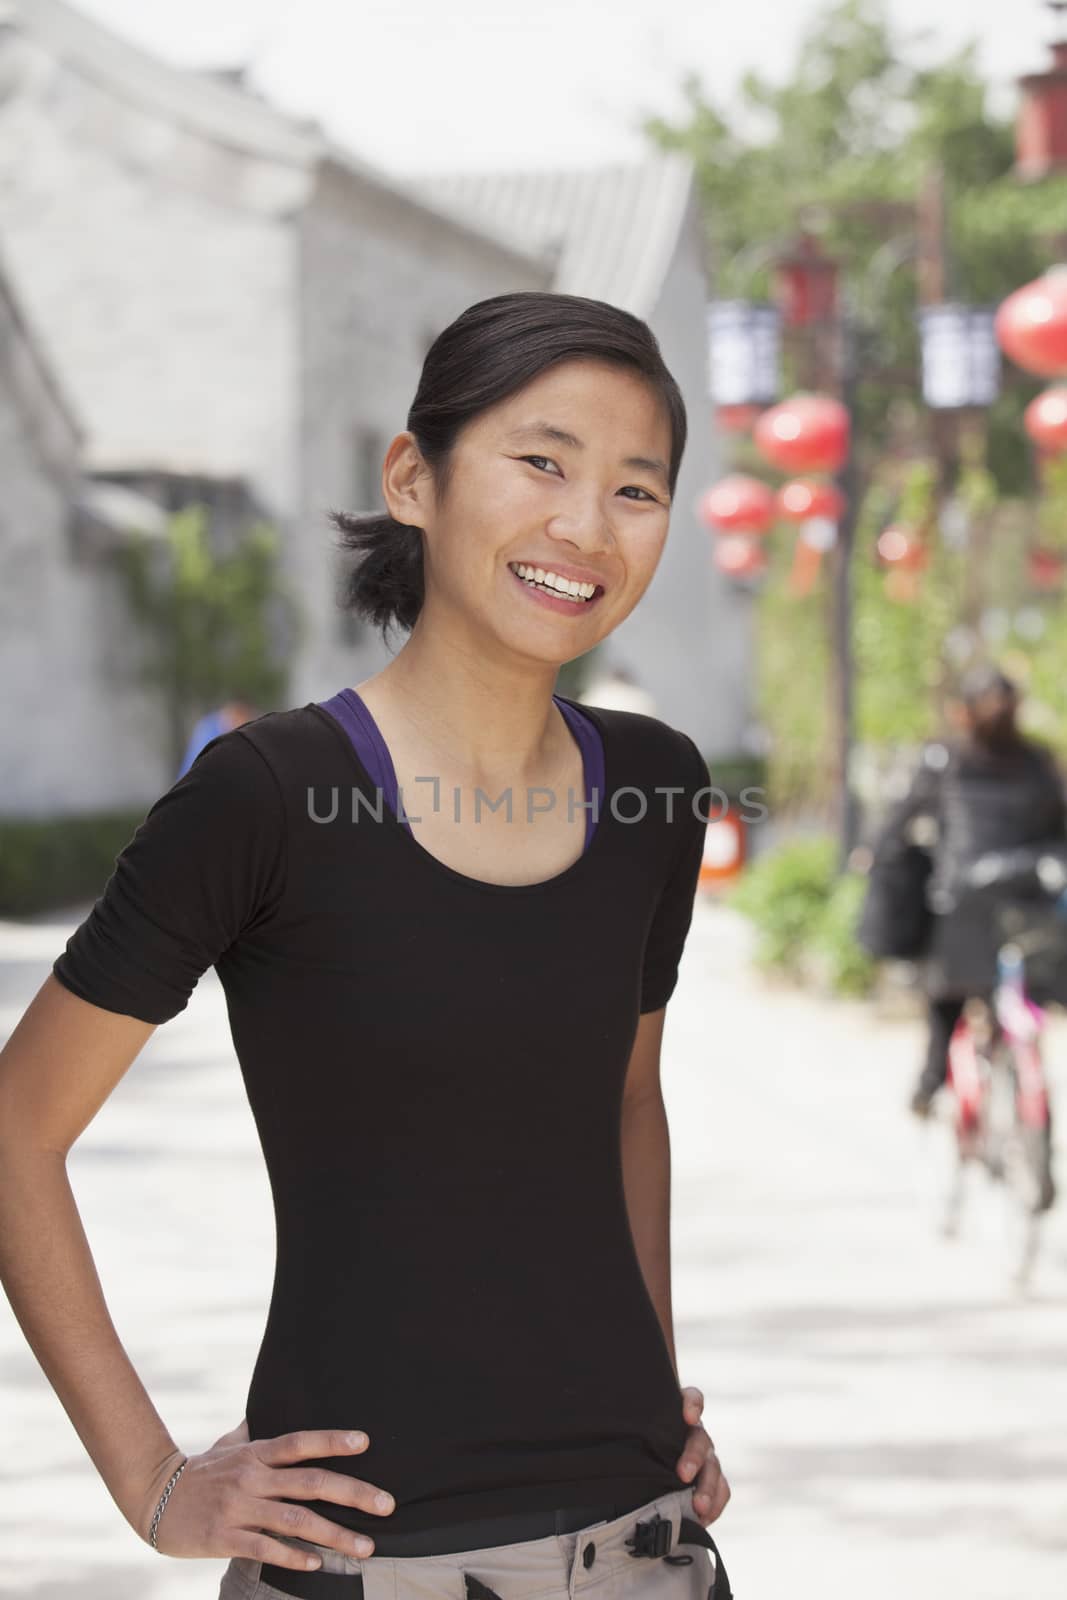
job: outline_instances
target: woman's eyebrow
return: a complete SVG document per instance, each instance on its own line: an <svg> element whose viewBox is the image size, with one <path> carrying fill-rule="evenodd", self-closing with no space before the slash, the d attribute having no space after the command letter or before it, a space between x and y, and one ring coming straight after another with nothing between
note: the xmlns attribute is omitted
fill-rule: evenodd
<svg viewBox="0 0 1067 1600"><path fill-rule="evenodd" d="M534 441L558 443L579 450L584 448L583 442L570 432L547 422L539 422L518 428L506 435L506 439L513 442ZM622 465L647 471L662 478L665 486L669 486L669 476L666 464L658 458L648 458L641 456L630 456L622 459Z"/></svg>

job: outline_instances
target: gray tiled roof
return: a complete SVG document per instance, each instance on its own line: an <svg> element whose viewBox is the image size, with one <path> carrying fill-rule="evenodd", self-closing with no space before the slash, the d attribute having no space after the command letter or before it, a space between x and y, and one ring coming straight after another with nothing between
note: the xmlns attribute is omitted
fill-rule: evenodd
<svg viewBox="0 0 1067 1600"><path fill-rule="evenodd" d="M63 0L5 0L0 9L6 19L25 30L59 58L67 60L109 92L138 104L145 102L177 122L190 125L225 144L302 166L317 156L322 136L316 127L280 113L256 95L225 82L215 75L174 67L129 42Z"/></svg>
<svg viewBox="0 0 1067 1600"><path fill-rule="evenodd" d="M552 249L557 253L556 291L603 299L645 317L651 314L675 250L695 178L690 158L678 152L656 152L640 162L581 169L504 172L466 172L406 176L394 180L414 195L467 220L491 226L496 234L512 237L519 247L540 254Z"/></svg>
<svg viewBox="0 0 1067 1600"><path fill-rule="evenodd" d="M4 330L0 342L0 356L4 361L4 382L12 387L24 405L42 405L50 411L61 428L74 443L80 442L82 434L81 423L56 375L51 362L15 291L4 261L0 255L0 329Z"/></svg>

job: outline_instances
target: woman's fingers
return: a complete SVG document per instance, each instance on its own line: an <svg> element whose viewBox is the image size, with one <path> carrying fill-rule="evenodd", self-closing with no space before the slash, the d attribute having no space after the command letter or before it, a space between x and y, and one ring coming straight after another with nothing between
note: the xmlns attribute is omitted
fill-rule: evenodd
<svg viewBox="0 0 1067 1600"><path fill-rule="evenodd" d="M295 1539L363 1557L374 1552L373 1538L343 1526L292 1500L330 1501L386 1517L396 1508L394 1498L380 1486L327 1468L323 1460L365 1451L370 1441L362 1431L306 1430L255 1440L241 1440L248 1423L244 1421L202 1454L190 1455L169 1496L158 1528L157 1547L161 1553L188 1556L242 1556L307 1571L307 1553L279 1541Z"/></svg>
<svg viewBox="0 0 1067 1600"><path fill-rule="evenodd" d="M714 1445L705 1428L698 1424L689 1429L687 1442L676 1468L680 1476L687 1482L693 1481L705 1462L709 1453L714 1450Z"/></svg>
<svg viewBox="0 0 1067 1600"><path fill-rule="evenodd" d="M395 1508L394 1498L374 1483L319 1467L307 1468L287 1468L275 1467L267 1470L259 1480L249 1485L254 1494L300 1501L328 1501L342 1505L351 1506L378 1516L388 1517Z"/></svg>
<svg viewBox="0 0 1067 1600"><path fill-rule="evenodd" d="M321 1557L270 1538L266 1533L243 1530L235 1530L229 1537L227 1554L234 1558L245 1558L298 1571L321 1570Z"/></svg>
<svg viewBox="0 0 1067 1600"><path fill-rule="evenodd" d="M690 1423L698 1422L703 1411L705 1403L705 1399L701 1390L694 1386L686 1386L680 1390L683 1400L683 1410L686 1421Z"/></svg>
<svg viewBox="0 0 1067 1600"><path fill-rule="evenodd" d="M260 1459L270 1466L287 1465L309 1459L319 1459L357 1453L366 1449L369 1443L366 1433L360 1430L304 1429L253 1441L256 1452Z"/></svg>
<svg viewBox="0 0 1067 1600"><path fill-rule="evenodd" d="M714 1521L721 1515L731 1496L730 1487L717 1456L712 1450L694 1487L693 1505L698 1517L705 1526Z"/></svg>
<svg viewBox="0 0 1067 1600"><path fill-rule="evenodd" d="M278 1534L287 1539L296 1539L361 1557L373 1554L374 1544L370 1537L345 1527L311 1511L307 1506L279 1502L271 1498L250 1501L248 1515L239 1520L252 1524L257 1532ZM306 1564L300 1552L290 1550L290 1561L277 1563L302 1567ZM320 1498L319 1492L311 1490L310 1498ZM271 1485L271 1492L279 1492Z"/></svg>

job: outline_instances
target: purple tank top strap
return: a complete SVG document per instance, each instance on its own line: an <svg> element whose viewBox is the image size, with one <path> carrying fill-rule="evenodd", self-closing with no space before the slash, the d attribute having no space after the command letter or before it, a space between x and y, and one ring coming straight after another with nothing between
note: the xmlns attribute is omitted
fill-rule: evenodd
<svg viewBox="0 0 1067 1600"><path fill-rule="evenodd" d="M375 719L357 691L347 686L336 694L318 704L338 721L348 735L360 760L395 818L399 806L398 783L390 753ZM599 797L597 810L604 803L604 755L599 731L591 719L578 709L554 694L553 699L579 744L583 758L584 796L587 805L584 849L588 847L597 826L591 805L594 789ZM405 817L403 824L411 832L411 826Z"/></svg>
<svg viewBox="0 0 1067 1600"><path fill-rule="evenodd" d="M361 697L352 688L346 687L319 705L338 721L350 738L357 755L392 814L396 815L398 807L398 785L391 757L377 724Z"/></svg>
<svg viewBox="0 0 1067 1600"><path fill-rule="evenodd" d="M587 806L584 848L588 848L597 825L592 807L595 790L597 814L604 803L604 789L605 785L603 745L599 731L591 719L577 707L567 703L555 694L552 698L574 734L582 753L584 777L584 798Z"/></svg>

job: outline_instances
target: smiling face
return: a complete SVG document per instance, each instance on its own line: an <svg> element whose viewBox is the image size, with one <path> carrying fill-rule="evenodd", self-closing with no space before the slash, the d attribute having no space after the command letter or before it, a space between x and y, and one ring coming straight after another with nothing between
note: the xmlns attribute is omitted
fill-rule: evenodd
<svg viewBox="0 0 1067 1600"><path fill-rule="evenodd" d="M668 532L670 497L667 479L671 441L669 418L658 394L638 373L603 362L582 359L557 364L466 426L455 443L448 492L440 499L409 433L395 438L386 459L385 492L391 515L425 530L425 602L419 625L459 627L483 642L490 636L506 648L557 666L591 649L631 613L653 577ZM567 596L557 592L569 580Z"/></svg>

